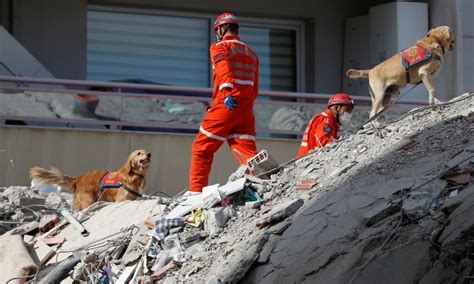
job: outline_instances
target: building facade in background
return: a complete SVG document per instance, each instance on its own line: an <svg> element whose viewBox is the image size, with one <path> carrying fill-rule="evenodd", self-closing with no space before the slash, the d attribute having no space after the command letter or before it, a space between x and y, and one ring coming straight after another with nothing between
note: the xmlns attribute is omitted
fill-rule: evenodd
<svg viewBox="0 0 474 284"><path fill-rule="evenodd" d="M167 85L198 87L212 87L208 48L215 39L211 27L214 17L223 11L231 11L237 15L241 24L241 35L261 56L261 90L293 92L328 93L345 91L355 95L368 95L366 82L345 80L344 71L348 68L368 68L389 57L403 46L422 36L427 28L440 25L450 25L456 33L455 51L448 55L441 74L436 82L441 99L447 99L464 92L473 90L474 57L469 52L474 50L474 24L471 16L474 12L474 1L468 0L387 1L383 0L348 1L339 0L327 1L296 0L289 5L285 0L267 1L249 1L225 2L214 0L199 1L103 0L1 0L0 22L55 78L96 80L103 81L112 80L141 79ZM408 99L426 99L426 91L422 90Z"/></svg>

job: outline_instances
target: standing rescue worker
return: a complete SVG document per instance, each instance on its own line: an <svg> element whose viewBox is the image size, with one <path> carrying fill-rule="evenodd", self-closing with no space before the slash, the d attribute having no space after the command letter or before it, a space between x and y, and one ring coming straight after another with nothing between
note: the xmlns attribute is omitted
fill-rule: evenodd
<svg viewBox="0 0 474 284"><path fill-rule="evenodd" d="M258 74L259 60L257 55L249 46L242 42L238 36L238 30L239 26L236 17L230 13L224 13L218 16L214 24L214 30L218 41L210 46L210 56L213 69L214 90L213 95L213 103L204 116L199 132L192 146L192 152L190 174L190 192L201 192L203 187L208 186L208 181L214 154L226 140L238 163L244 164L250 158L257 154L255 140L255 121L253 109L253 105L258 93Z"/></svg>
<svg viewBox="0 0 474 284"><path fill-rule="evenodd" d="M350 96L344 93L338 93L331 97L328 102L327 109L323 112L314 116L307 126L303 138L297 157L300 157L306 154L315 148L322 147L338 138L339 125L349 125L355 103Z"/></svg>

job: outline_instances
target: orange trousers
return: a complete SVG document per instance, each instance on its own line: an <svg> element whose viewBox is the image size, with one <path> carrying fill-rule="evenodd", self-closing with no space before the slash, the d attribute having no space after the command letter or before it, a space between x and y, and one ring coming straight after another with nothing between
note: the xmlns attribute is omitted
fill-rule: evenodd
<svg viewBox="0 0 474 284"><path fill-rule="evenodd" d="M255 119L253 111L253 100L248 99L238 98L238 108L234 110L229 110L222 101L214 104L204 117L198 134L192 146L192 152L190 174L190 191L197 192L201 192L203 187L208 186L208 181L214 154L226 140L235 157L240 164L245 164L248 159L256 155L257 151L255 141Z"/></svg>

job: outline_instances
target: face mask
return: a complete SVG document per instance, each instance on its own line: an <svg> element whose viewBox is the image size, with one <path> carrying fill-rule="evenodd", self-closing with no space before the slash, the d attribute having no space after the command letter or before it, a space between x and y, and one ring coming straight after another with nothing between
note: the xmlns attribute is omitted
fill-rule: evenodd
<svg viewBox="0 0 474 284"><path fill-rule="evenodd" d="M340 116L340 120L343 125L347 126L349 125L351 120L352 114L347 112L344 112L342 116Z"/></svg>

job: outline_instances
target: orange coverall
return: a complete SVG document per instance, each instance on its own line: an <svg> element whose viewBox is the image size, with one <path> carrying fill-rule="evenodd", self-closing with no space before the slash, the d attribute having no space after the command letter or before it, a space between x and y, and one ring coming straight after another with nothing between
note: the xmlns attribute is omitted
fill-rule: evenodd
<svg viewBox="0 0 474 284"><path fill-rule="evenodd" d="M322 147L329 143L338 138L338 134L339 126L336 118L329 108L325 110L325 111L319 114L314 116L308 124L304 134L303 138L297 157L300 157L308 153L311 149Z"/></svg>
<svg viewBox="0 0 474 284"><path fill-rule="evenodd" d="M198 134L192 146L192 152L190 174L190 191L201 192L203 187L208 186L208 179L214 154L226 140L238 162L244 164L250 158L256 155L257 151L255 141L255 121L253 109L253 105L258 93L258 68L259 60L256 53L236 36L226 36L219 42L213 44L210 48L210 54L212 65L214 70L213 75L214 82L213 101L212 107L205 114ZM229 110L224 103L224 98L230 95L237 100L237 109Z"/></svg>

